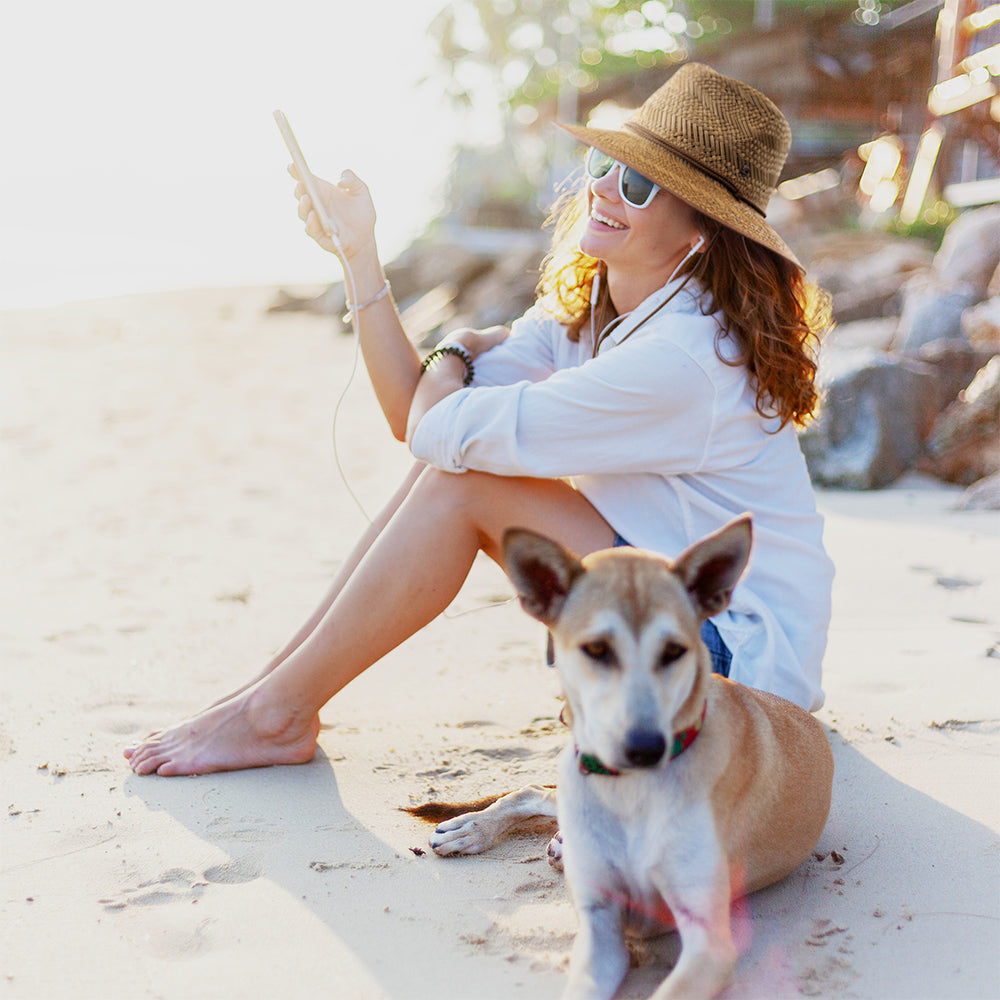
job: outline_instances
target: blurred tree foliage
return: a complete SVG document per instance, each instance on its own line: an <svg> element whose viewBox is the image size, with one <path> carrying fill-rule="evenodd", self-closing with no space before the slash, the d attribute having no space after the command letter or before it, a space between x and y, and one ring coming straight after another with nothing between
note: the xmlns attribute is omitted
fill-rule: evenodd
<svg viewBox="0 0 1000 1000"><path fill-rule="evenodd" d="M537 106L556 102L561 92L590 93L606 80L638 70L684 61L696 46L748 31L755 25L775 25L819 7L838 5L850 11L877 0L633 0L451 0L428 27L446 76L448 96L458 105L470 106L483 91L496 96L502 108L520 125L529 125L537 118Z"/></svg>

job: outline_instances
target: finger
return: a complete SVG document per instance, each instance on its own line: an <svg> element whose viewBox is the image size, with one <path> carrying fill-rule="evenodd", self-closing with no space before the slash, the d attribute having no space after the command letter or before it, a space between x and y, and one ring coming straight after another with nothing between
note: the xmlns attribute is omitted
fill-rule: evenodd
<svg viewBox="0 0 1000 1000"><path fill-rule="evenodd" d="M305 224L305 230L308 235L316 241L326 236L325 232L316 213L310 209L304 218Z"/></svg>
<svg viewBox="0 0 1000 1000"><path fill-rule="evenodd" d="M305 230L308 236L323 248L331 252L338 252L331 239L331 234L324 226L315 212L310 212L307 218Z"/></svg>
<svg viewBox="0 0 1000 1000"><path fill-rule="evenodd" d="M339 178L337 186L351 194L359 193L367 188L365 184L352 170L345 169Z"/></svg>

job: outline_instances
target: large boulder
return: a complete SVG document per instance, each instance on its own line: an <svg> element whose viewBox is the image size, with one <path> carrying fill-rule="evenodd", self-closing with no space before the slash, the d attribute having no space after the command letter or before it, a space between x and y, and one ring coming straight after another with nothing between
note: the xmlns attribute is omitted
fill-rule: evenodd
<svg viewBox="0 0 1000 1000"><path fill-rule="evenodd" d="M901 313L893 344L895 350L906 353L917 353L925 344L944 339L963 339L962 318L964 312L979 301L980 296L975 286L967 282L948 283L933 270L912 277L903 288Z"/></svg>
<svg viewBox="0 0 1000 1000"><path fill-rule="evenodd" d="M1000 351L1000 294L995 296L966 310L961 317L962 330L969 343L976 347L991 348Z"/></svg>
<svg viewBox="0 0 1000 1000"><path fill-rule="evenodd" d="M993 349L978 348L958 338L934 341L923 346L916 355L918 359L928 365L933 373L934 399L928 402L940 413L966 389L979 371L986 365L997 351Z"/></svg>
<svg viewBox="0 0 1000 1000"><path fill-rule="evenodd" d="M921 463L923 470L948 481L969 485L1000 472L1000 355L996 355L984 366L954 402L944 409L934 424L927 443L927 455Z"/></svg>
<svg viewBox="0 0 1000 1000"><path fill-rule="evenodd" d="M883 351L888 349L894 338L898 322L897 317L882 317L865 319L848 322L837 323L823 338L823 351L869 348L877 349Z"/></svg>
<svg viewBox="0 0 1000 1000"><path fill-rule="evenodd" d="M948 228L940 248L934 259L933 269L945 286L969 285L973 288L977 301L985 298L992 277L1000 264L1000 205L991 205L962 213Z"/></svg>
<svg viewBox="0 0 1000 1000"><path fill-rule="evenodd" d="M833 352L821 360L818 383L824 395L818 418L800 433L800 442L813 481L820 485L852 489L872 489L889 485L912 466L923 452L923 445L937 412L934 368L914 358L888 356L872 348Z"/></svg>
<svg viewBox="0 0 1000 1000"><path fill-rule="evenodd" d="M962 213L947 229L941 247L934 256L932 266L907 280L901 291L900 323L893 344L893 350L909 353L919 351L924 345L936 340L966 338L964 315L985 298L1000 264L1000 204Z"/></svg>
<svg viewBox="0 0 1000 1000"><path fill-rule="evenodd" d="M831 295L834 318L839 325L866 319L898 315L900 304L900 290L910 276L931 267L934 257L933 252L919 241L874 233L854 232L823 236L811 245L804 244L801 252L811 280L823 288Z"/></svg>
<svg viewBox="0 0 1000 1000"><path fill-rule="evenodd" d="M956 505L957 510L1000 510L1000 473L996 473L978 481L966 489L963 495Z"/></svg>

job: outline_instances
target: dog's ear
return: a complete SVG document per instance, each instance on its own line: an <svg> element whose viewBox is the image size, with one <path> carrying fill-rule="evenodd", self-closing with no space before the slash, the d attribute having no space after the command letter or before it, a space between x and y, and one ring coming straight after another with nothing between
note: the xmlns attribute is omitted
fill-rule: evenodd
<svg viewBox="0 0 1000 1000"><path fill-rule="evenodd" d="M673 565L674 572L681 578L699 615L704 618L718 614L728 606L734 588L747 565L752 543L751 517L744 514L692 545L680 555Z"/></svg>
<svg viewBox="0 0 1000 1000"><path fill-rule="evenodd" d="M503 544L506 571L517 591L522 608L530 615L548 626L557 619L573 583L584 571L582 564L577 556L549 538L525 529L511 528L504 533Z"/></svg>

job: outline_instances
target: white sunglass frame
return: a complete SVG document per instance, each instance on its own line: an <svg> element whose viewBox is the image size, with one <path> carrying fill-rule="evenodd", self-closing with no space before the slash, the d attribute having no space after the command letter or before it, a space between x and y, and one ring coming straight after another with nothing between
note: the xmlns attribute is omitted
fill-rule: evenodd
<svg viewBox="0 0 1000 1000"><path fill-rule="evenodd" d="M645 209L650 205L661 188L654 182L634 168L627 165L592 146L588 151L585 162L586 174L591 181L602 179L616 167L618 168L618 192L621 199L628 206L638 209ZM626 197L624 190L624 175L626 171L631 171L651 184L651 191L642 204L637 204ZM611 164L603 174L594 174L591 169L591 159L596 154L609 160Z"/></svg>

